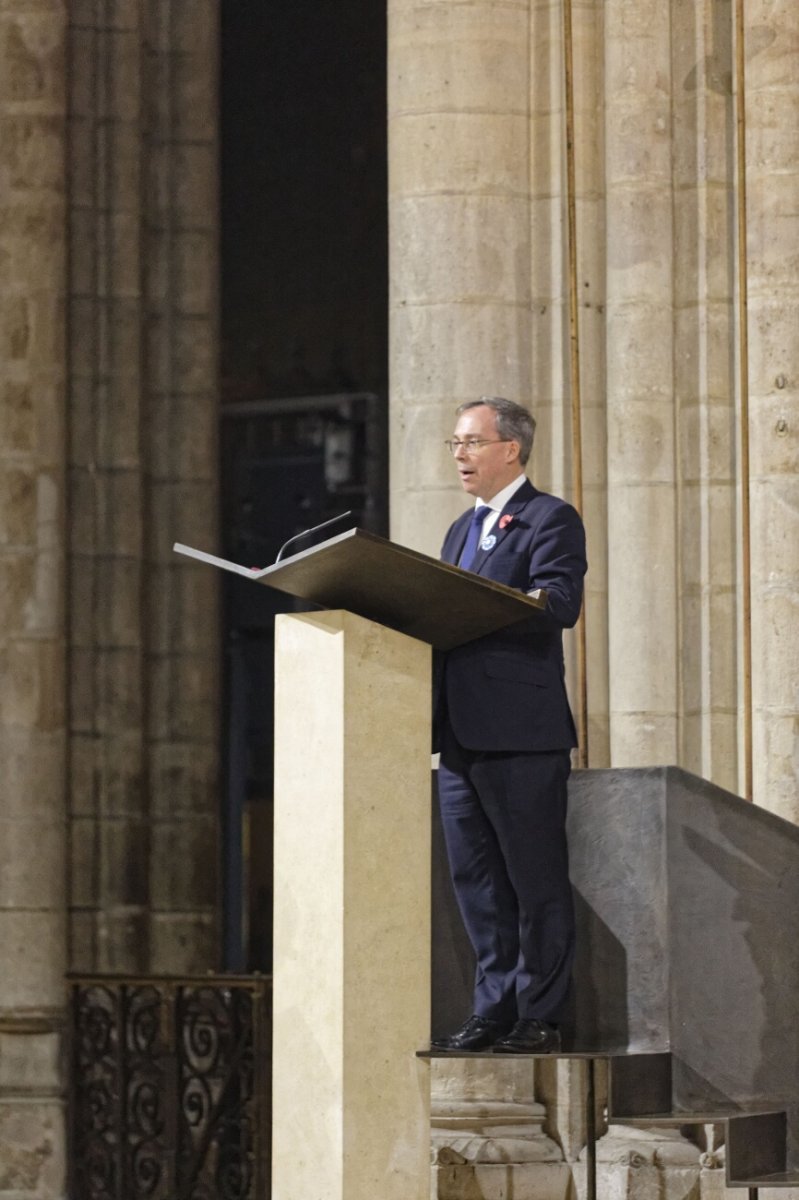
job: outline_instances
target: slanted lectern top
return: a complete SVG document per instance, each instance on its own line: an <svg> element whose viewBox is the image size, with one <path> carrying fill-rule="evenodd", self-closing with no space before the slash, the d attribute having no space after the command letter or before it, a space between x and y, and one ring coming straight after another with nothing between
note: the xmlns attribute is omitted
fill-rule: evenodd
<svg viewBox="0 0 799 1200"><path fill-rule="evenodd" d="M524 620L544 608L547 596L542 589L530 596L360 529L352 529L266 568L246 567L176 542L174 550L327 609L344 609L445 650Z"/></svg>

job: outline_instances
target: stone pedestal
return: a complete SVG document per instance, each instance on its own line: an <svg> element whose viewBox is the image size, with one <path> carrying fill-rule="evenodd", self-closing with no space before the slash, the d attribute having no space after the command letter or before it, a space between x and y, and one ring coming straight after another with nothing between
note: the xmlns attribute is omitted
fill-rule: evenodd
<svg viewBox="0 0 799 1200"><path fill-rule="evenodd" d="M529 1060L492 1062L484 1057L433 1061L431 1069L433 1174L432 1193L436 1200L464 1200L478 1196L490 1200L513 1196L515 1200L566 1200L570 1193L572 1174L559 1145L544 1131L545 1107L534 1099L534 1074Z"/></svg>
<svg viewBox="0 0 799 1200"><path fill-rule="evenodd" d="M276 627L274 1036L273 1065L273 1194L276 1198L311 1197L317 1200L421 1200L429 1194L429 1084L427 1067L414 1055L429 1037L430 835L429 801L430 649L424 644L342 611L278 617Z"/></svg>
<svg viewBox="0 0 799 1200"><path fill-rule="evenodd" d="M641 1129L612 1125L598 1144L597 1195L625 1200L683 1200L687 1197L696 1196L699 1190L700 1149L685 1139L678 1129ZM584 1200L587 1195L585 1165L585 1152L574 1169L574 1186L578 1200Z"/></svg>

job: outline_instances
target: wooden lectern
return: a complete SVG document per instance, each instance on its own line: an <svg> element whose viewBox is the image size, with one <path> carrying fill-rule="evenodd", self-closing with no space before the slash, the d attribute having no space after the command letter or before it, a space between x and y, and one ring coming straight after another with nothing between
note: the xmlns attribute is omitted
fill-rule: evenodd
<svg viewBox="0 0 799 1200"><path fill-rule="evenodd" d="M176 544L174 549L329 609L276 618L273 1134L273 1200L426 1200L431 1186L428 1065L415 1056L430 1034L430 809L431 647L448 649L529 617L546 603L543 594L531 597L356 529L262 570L248 569Z"/></svg>

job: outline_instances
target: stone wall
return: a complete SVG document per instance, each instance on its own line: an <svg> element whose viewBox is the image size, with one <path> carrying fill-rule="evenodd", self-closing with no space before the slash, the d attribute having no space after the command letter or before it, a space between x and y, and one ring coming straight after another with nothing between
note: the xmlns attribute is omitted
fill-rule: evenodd
<svg viewBox="0 0 799 1200"><path fill-rule="evenodd" d="M589 539L587 602L590 763L622 765L675 762L735 791L744 789L744 531L736 233L737 205L734 14L730 4L586 2L574 6L575 135L579 333L581 357L583 502ZM540 423L532 470L535 482L572 498L572 463L568 352L562 4L543 0L464 4L392 0L389 6L389 80L392 531L398 540L437 554L442 533L465 503L444 447L457 402L486 392L529 401ZM797 543L794 533L796 306L794 275L796 160L794 140L799 82L794 46L796 16L770 4L746 16L746 83L750 390L752 615L756 801L797 819L793 677Z"/></svg>
<svg viewBox="0 0 799 1200"><path fill-rule="evenodd" d="M586 602L589 764L625 766L676 763L736 792L745 790L745 487L751 490L754 801L798 821L796 684L799 643L796 418L798 320L795 249L799 244L796 129L799 100L798 10L787 2L746 4L747 242L751 419L742 435L736 220L743 194L736 171L735 14L730 2L583 0L573 5L578 309L581 368L583 500L589 550ZM391 534L399 541L436 555L447 524L467 505L441 441L451 433L457 403L482 394L505 394L531 405L540 423L531 471L535 484L573 499L565 182L563 5L553 0L389 1ZM631 1148L617 1132L602 1151L622 1191L645 1186L676 1193L719 1191L718 1155L648 1141ZM439 1071L434 1082L434 1112L460 1111L466 1125L477 1093L489 1107L534 1102L529 1083L469 1067ZM576 1164L581 1138L582 1080L566 1070L537 1077L535 1095L549 1106L547 1130ZM481 1172L443 1158L439 1133L438 1195L465 1196ZM560 1184L529 1164L515 1171L514 1195L555 1195ZM574 685L574 639L566 652ZM527 1127L534 1141L537 1115L530 1109Z"/></svg>
<svg viewBox="0 0 799 1200"><path fill-rule="evenodd" d="M451 432L454 406L481 393L526 395L530 392L530 194L527 95L530 67L528 1L424 4L408 0L392 0L388 8L389 29L390 411L390 497L393 538L437 555L442 531L463 505L451 482L452 464L442 442Z"/></svg>

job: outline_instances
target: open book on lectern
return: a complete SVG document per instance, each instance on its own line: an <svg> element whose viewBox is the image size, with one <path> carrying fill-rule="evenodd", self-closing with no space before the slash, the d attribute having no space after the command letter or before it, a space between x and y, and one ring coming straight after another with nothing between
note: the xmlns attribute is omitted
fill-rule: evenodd
<svg viewBox="0 0 799 1200"><path fill-rule="evenodd" d="M248 567L179 543L172 548L179 553L246 578L325 609L344 609L445 650L541 614L547 598L543 588L529 595L400 545L356 527L265 568Z"/></svg>

